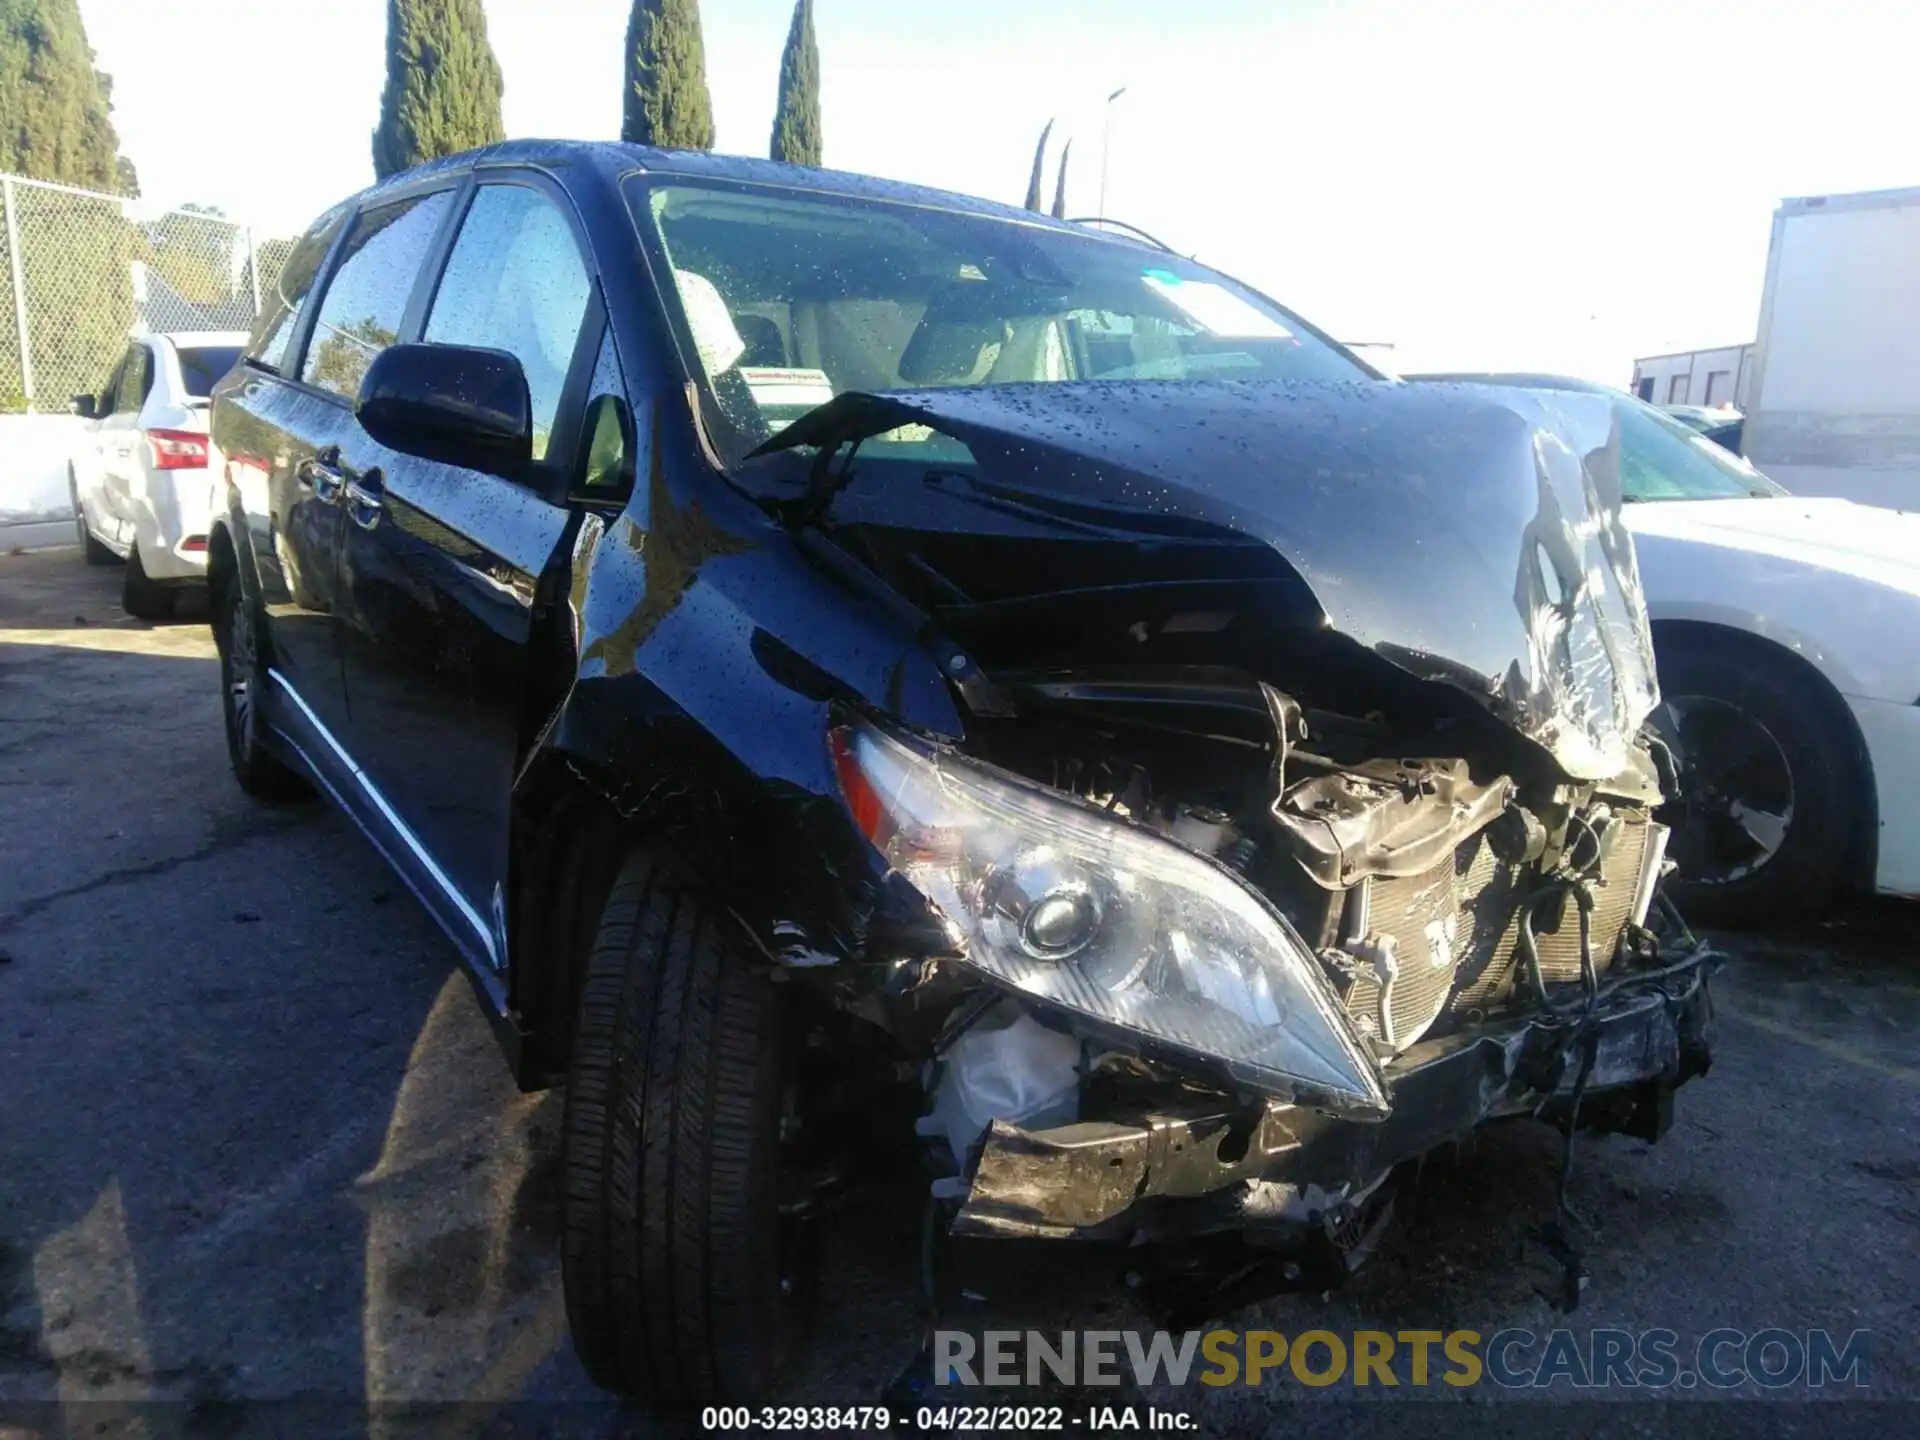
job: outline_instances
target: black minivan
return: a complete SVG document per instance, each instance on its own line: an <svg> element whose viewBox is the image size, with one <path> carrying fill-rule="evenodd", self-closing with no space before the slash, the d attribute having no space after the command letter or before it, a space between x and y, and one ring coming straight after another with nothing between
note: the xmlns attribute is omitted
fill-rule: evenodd
<svg viewBox="0 0 1920 1440"><path fill-rule="evenodd" d="M672 1406L764 1392L799 1327L814 1218L829 1197L900 1162L925 1166L929 1244L1081 1241L1190 1307L1341 1280L1371 1250L1406 1162L1499 1116L1658 1136L1676 1087L1708 1064L1708 953L1659 900L1670 767L1644 725L1658 698L1608 406L1588 396L1395 383L1249 287L1153 245L1006 207L857 176L633 146L514 142L401 174L322 215L300 243L212 415L225 470L209 562L231 764L245 790L269 800L321 789L355 819L456 943L523 1087L565 1083L565 1282L575 1342L597 1380Z"/></svg>

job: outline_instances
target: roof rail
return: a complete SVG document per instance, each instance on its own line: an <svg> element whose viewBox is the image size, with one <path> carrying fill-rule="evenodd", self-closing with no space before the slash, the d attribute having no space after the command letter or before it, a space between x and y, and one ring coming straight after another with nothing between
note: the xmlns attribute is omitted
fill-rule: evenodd
<svg viewBox="0 0 1920 1440"><path fill-rule="evenodd" d="M1123 221L1106 217L1089 216L1070 218L1068 223L1080 225L1112 227L1125 232L1170 255L1178 253L1168 244L1138 227Z"/></svg>

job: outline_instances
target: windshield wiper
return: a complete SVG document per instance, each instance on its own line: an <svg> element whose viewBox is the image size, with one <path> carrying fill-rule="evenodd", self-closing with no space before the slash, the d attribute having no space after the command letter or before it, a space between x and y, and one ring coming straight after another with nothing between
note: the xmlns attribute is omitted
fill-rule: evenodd
<svg viewBox="0 0 1920 1440"><path fill-rule="evenodd" d="M1084 535L1103 535L1112 533L1104 527L1062 514L1020 496L984 483L978 476L931 464L922 479L930 486L964 501L988 509ZM952 485L941 483L950 480L959 483Z"/></svg>

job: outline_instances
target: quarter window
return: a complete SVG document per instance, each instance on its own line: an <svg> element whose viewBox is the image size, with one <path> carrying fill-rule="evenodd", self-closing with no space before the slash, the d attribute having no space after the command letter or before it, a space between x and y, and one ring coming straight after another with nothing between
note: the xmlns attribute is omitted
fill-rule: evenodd
<svg viewBox="0 0 1920 1440"><path fill-rule="evenodd" d="M396 342L417 273L451 202L451 192L444 191L368 212L361 217L323 297L301 374L301 380L349 398L355 397L368 366L381 351Z"/></svg>
<svg viewBox="0 0 1920 1440"><path fill-rule="evenodd" d="M578 490L582 496L597 500L624 500L633 486L635 436L626 390L610 326L602 342L591 383L585 415L585 437Z"/></svg>
<svg viewBox="0 0 1920 1440"><path fill-rule="evenodd" d="M533 459L544 460L567 376L580 335L590 291L589 276L567 221L551 202L533 188L491 184L478 189L446 266L423 337L428 342L501 349L519 358L527 378L533 421Z"/></svg>

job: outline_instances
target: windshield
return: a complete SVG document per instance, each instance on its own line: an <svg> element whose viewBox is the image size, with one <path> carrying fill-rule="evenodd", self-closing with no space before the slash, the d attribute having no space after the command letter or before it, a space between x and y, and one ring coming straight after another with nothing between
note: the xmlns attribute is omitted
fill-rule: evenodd
<svg viewBox="0 0 1920 1440"><path fill-rule="evenodd" d="M1622 397L1614 401L1621 428L1622 492L1627 501L1681 500L1783 495L1785 490L1705 436L1679 420L1636 400Z"/></svg>
<svg viewBox="0 0 1920 1440"><path fill-rule="evenodd" d="M636 181L629 191L639 223L666 263L690 364L718 414L715 441L729 465L798 417L843 393L1078 380L1369 379L1368 369L1287 312L1193 262L1094 232L1078 233L963 211L771 187Z"/></svg>
<svg viewBox="0 0 1920 1440"><path fill-rule="evenodd" d="M209 346L178 347L176 351L183 384L188 395L195 398L209 398L214 386L236 363L241 353L241 346Z"/></svg>
<svg viewBox="0 0 1920 1440"><path fill-rule="evenodd" d="M1678 421L1689 428L1703 433L1727 426L1743 418L1738 412L1728 409L1711 409L1699 407L1663 407L1661 412Z"/></svg>

